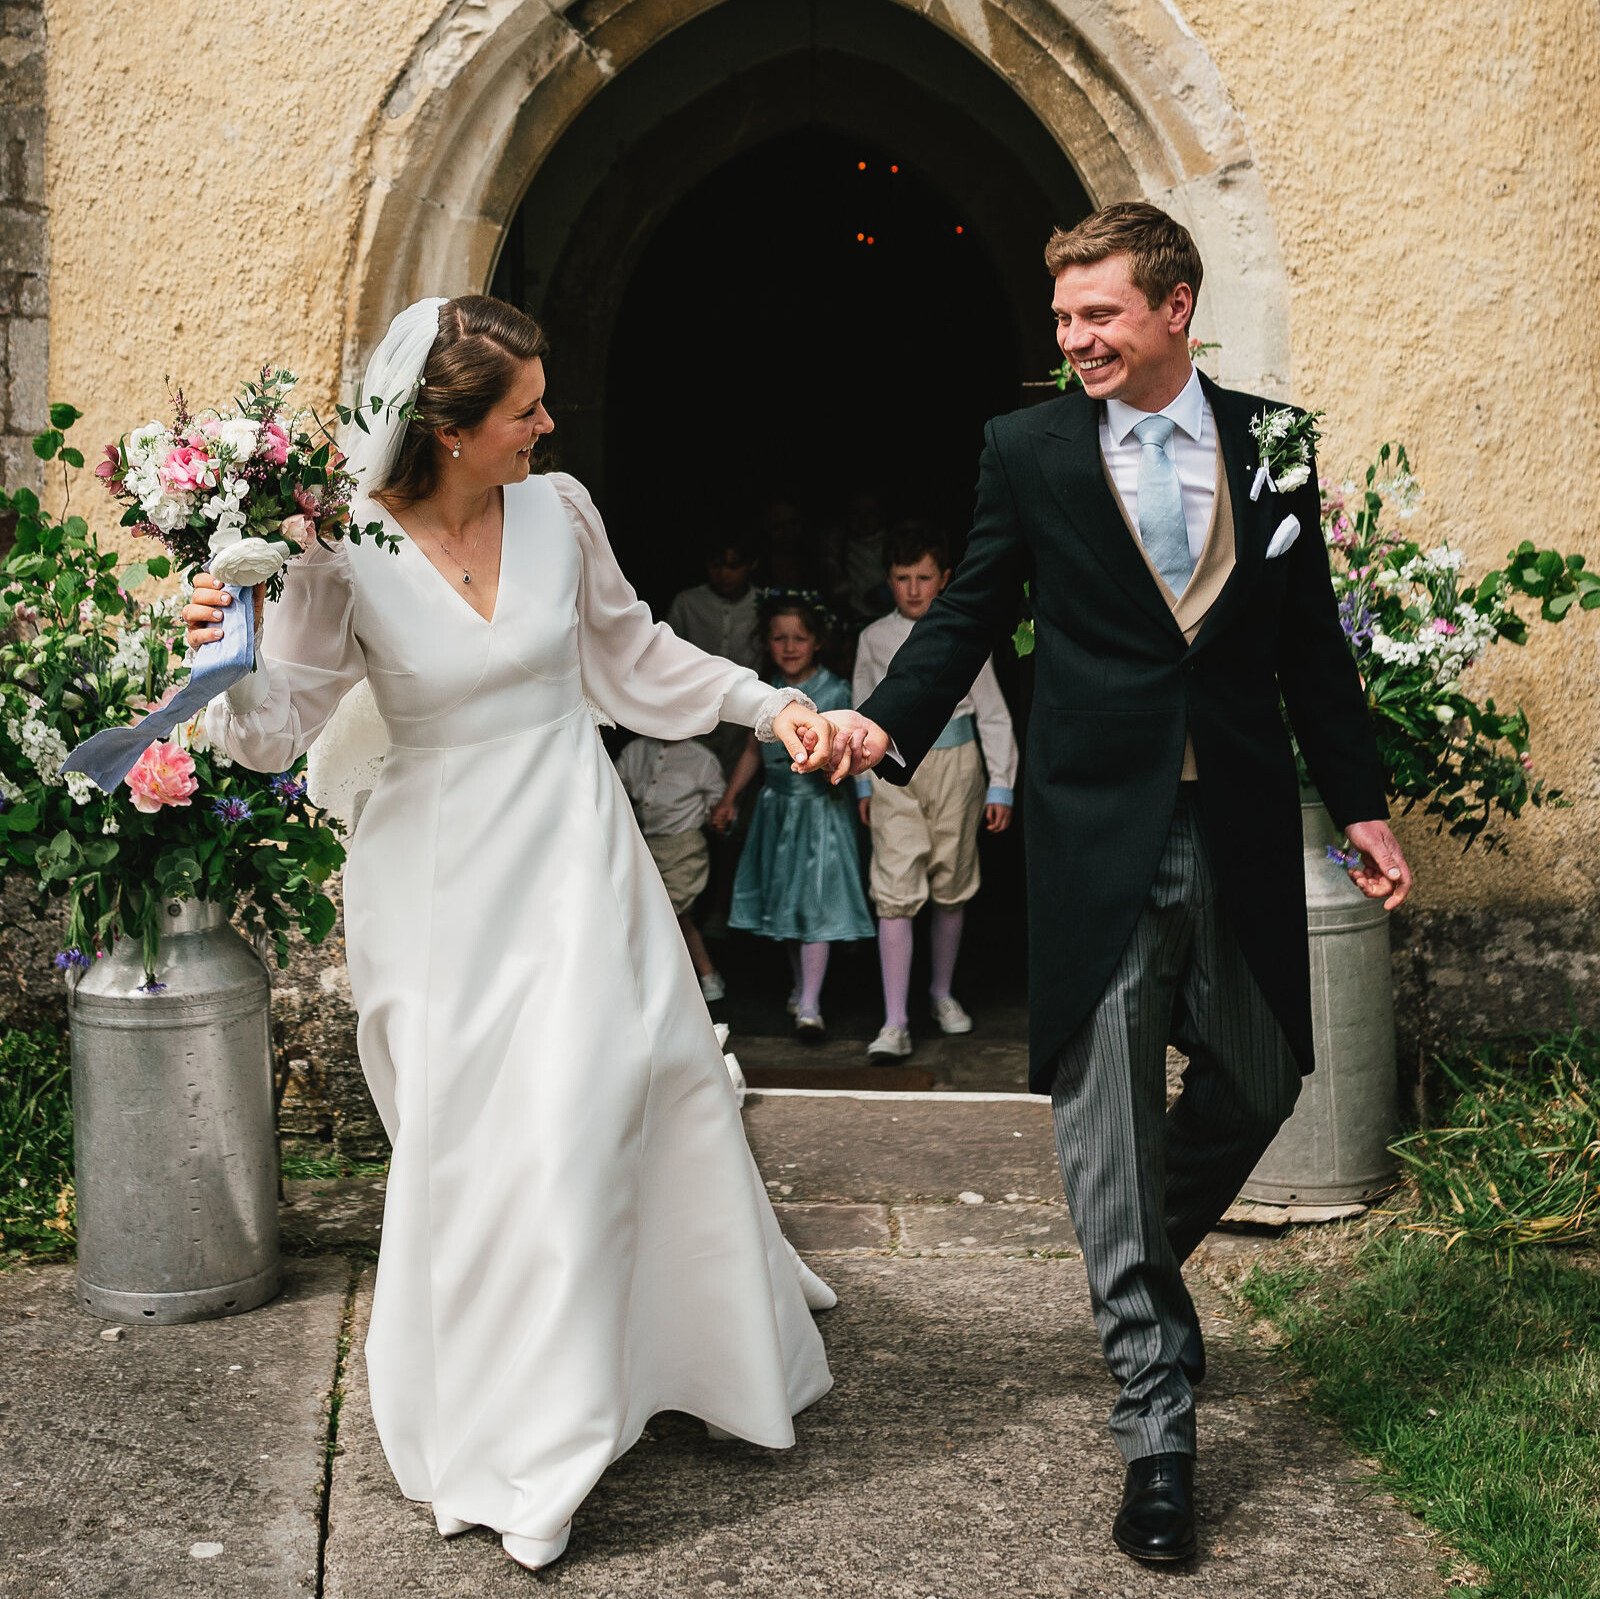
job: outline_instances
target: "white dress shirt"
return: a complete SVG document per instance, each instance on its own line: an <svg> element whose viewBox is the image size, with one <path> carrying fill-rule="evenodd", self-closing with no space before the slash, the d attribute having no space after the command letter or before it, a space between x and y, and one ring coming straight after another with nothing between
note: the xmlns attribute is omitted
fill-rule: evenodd
<svg viewBox="0 0 1600 1599"><path fill-rule="evenodd" d="M647 838L690 832L702 826L722 796L725 786L722 770L713 754L695 739L667 742L641 735L625 747L616 758L618 774L633 806L643 835Z"/></svg>
<svg viewBox="0 0 1600 1599"><path fill-rule="evenodd" d="M759 671L767 665L766 653L759 636L756 590L748 588L738 600L726 600L705 584L681 592L671 601L665 620L674 633L710 653Z"/></svg>
<svg viewBox="0 0 1600 1599"><path fill-rule="evenodd" d="M1215 421L1200 382L1198 371L1191 366L1189 379L1177 396L1157 414L1139 410L1114 397L1107 399L1099 427L1101 449L1119 497L1135 530L1139 527L1137 483L1142 446L1131 430L1148 415L1161 414L1172 420L1175 429L1166 448L1178 474L1184 518L1192 560L1198 563L1208 534L1216 492L1217 444Z"/></svg>

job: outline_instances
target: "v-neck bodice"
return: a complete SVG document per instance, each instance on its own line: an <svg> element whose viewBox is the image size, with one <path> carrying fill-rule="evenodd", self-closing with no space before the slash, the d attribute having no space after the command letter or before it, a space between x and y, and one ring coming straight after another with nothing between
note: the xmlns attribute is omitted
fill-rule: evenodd
<svg viewBox="0 0 1600 1599"><path fill-rule="evenodd" d="M534 478L506 488L499 588L492 619L476 613L420 549L402 546L398 555L367 542L348 547L354 581L354 629L362 650L375 699L396 747L445 748L477 743L558 721L583 706L577 633L580 562L556 489L547 478Z"/></svg>

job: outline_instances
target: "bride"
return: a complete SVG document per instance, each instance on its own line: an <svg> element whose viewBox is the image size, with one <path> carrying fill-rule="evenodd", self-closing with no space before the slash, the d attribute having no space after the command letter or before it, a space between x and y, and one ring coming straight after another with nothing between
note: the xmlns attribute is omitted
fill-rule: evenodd
<svg viewBox="0 0 1600 1599"><path fill-rule="evenodd" d="M621 573L589 494L569 475L530 476L533 447L550 429L539 325L502 301L469 296L420 302L398 315L369 368L362 395L417 400L409 423L389 410L347 441L364 492L354 516L405 534L397 554L366 543L311 544L266 612L257 668L208 709L208 735L248 767L277 772L308 749L346 694L365 679L391 746L352 843L344 884L348 959L363 1070L393 1147L366 1358L376 1430L403 1495L431 1504L442 1535L489 1526L515 1561L537 1570L565 1551L573 1511L658 1410L688 1411L720 1434L779 1449L794 1443L792 1418L833 1382L806 1301L833 1302L785 1244L745 1140L724 1061L664 889L590 714L590 705L643 734L679 740L732 720L785 743L798 770L822 766L832 732L805 697L685 643L652 619ZM227 595L203 573L183 613L191 646L216 636Z"/></svg>

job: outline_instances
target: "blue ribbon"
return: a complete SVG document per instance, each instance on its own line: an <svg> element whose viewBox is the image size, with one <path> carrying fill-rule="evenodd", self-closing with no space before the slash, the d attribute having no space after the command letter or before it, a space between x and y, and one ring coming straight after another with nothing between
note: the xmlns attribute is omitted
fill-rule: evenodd
<svg viewBox="0 0 1600 1599"><path fill-rule="evenodd" d="M75 748L63 764L62 772L82 772L108 794L124 781L146 749L206 706L209 701L246 676L253 666L255 645L254 603L250 591L235 585L226 586L235 603L223 608L223 637L204 643L194 652L188 681L169 702L131 725L101 730Z"/></svg>

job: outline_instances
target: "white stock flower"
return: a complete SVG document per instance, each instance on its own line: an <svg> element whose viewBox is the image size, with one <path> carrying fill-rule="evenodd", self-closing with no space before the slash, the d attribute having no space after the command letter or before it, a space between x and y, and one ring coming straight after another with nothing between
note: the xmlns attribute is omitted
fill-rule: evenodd
<svg viewBox="0 0 1600 1599"><path fill-rule="evenodd" d="M219 552L215 538L211 544L214 558L210 568L213 574L226 583L249 587L267 580L283 567L288 553L287 546L253 537L233 539Z"/></svg>
<svg viewBox="0 0 1600 1599"><path fill-rule="evenodd" d="M60 769L68 754L67 746L59 733L40 719L30 710L22 719L8 718L6 725L7 736L20 748L23 756L42 780L51 785L58 785L63 778Z"/></svg>
<svg viewBox="0 0 1600 1599"><path fill-rule="evenodd" d="M148 458L157 453L164 453L171 442L171 436L164 425L157 421L152 421L128 434L126 449L127 458L131 466L142 465Z"/></svg>
<svg viewBox="0 0 1600 1599"><path fill-rule="evenodd" d="M8 804L17 804L23 799L23 793L20 787L10 781L4 774L0 772L0 800L4 800Z"/></svg>
<svg viewBox="0 0 1600 1599"><path fill-rule="evenodd" d="M98 791L92 780L84 773L73 771L61 775L71 798L75 803L82 805L92 800Z"/></svg>

